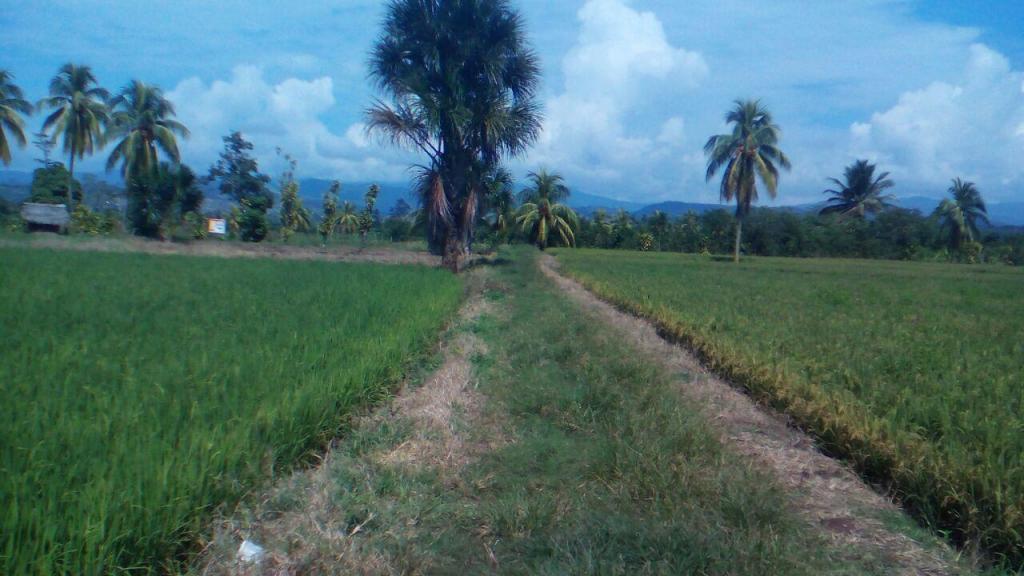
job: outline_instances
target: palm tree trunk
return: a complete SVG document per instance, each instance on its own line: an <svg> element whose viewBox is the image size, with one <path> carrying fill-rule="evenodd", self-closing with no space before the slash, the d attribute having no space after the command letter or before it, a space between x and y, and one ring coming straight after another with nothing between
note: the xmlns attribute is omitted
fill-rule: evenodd
<svg viewBox="0 0 1024 576"><path fill-rule="evenodd" d="M69 212L73 212L73 183L74 181L73 176L75 160L75 154L74 145L72 145L69 166L69 172L67 188L67 197L68 203L67 208Z"/></svg>
<svg viewBox="0 0 1024 576"><path fill-rule="evenodd" d="M737 219L734 252L734 262L739 263L743 221L741 217Z"/></svg>
<svg viewBox="0 0 1024 576"><path fill-rule="evenodd" d="M442 261L442 265L447 268L452 272L457 274L460 270L461 260L465 250L462 236L455 225L449 226L444 239Z"/></svg>

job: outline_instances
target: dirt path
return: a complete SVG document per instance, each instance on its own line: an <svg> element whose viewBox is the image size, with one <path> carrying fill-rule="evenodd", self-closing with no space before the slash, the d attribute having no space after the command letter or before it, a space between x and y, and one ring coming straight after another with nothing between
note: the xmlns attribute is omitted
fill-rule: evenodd
<svg viewBox="0 0 1024 576"><path fill-rule="evenodd" d="M417 566L411 573L430 573L429 560L412 561L389 553L387 544L408 539L418 530L416 514L435 505L408 493L401 497L392 492L395 478L420 474L437 477L446 491L463 482L459 475L464 466L506 442L498 425L484 409L484 398L475 388L471 358L488 353L486 343L469 329L482 315L495 312L483 295L487 271L467 275L470 296L441 340L439 365L421 380L409 379L392 400L356 420L350 433L337 441L314 468L298 471L218 521L192 572L203 575L243 576L313 574L406 574L410 563ZM258 544L264 551L260 562L243 562L237 555L244 538ZM416 487L428 495L430 485ZM404 441L392 442L400 434Z"/></svg>
<svg viewBox="0 0 1024 576"><path fill-rule="evenodd" d="M693 377L687 381L680 379L680 388L685 395L704 407L710 420L720 426L723 436L741 453L759 463L776 476L780 482L793 496L793 504L801 516L827 534L837 549L847 551L851 558L874 558L899 570L899 574L935 575L958 574L959 570L943 557L951 558L953 553L941 545L925 547L910 537L888 528L881 518L899 513L898 507L863 483L855 473L841 463L820 453L809 436L789 426L785 417L759 405L741 391L704 369L696 358L686 350L662 339L652 325L644 320L618 310L557 271L558 263L552 256L545 256L539 261L543 272L573 300L617 329L640 349L659 359L671 372L689 374Z"/></svg>
<svg viewBox="0 0 1024 576"><path fill-rule="evenodd" d="M245 243L210 240L187 243L163 242L132 237L122 238L111 238L69 239L54 235L39 235L27 241L0 239L0 247L51 249L108 252L138 252L162 255L174 254L181 255L235 258L270 258L300 260L317 260L347 262L369 262L391 264L416 264L432 266L440 266L440 258L425 252L372 246L364 249L352 246L333 245L326 248L310 246L294 246L264 243Z"/></svg>

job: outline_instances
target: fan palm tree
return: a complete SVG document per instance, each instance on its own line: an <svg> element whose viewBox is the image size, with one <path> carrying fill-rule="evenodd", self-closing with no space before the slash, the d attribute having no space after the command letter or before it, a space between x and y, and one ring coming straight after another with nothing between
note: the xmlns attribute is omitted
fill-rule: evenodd
<svg viewBox="0 0 1024 576"><path fill-rule="evenodd" d="M32 106L24 97L22 90L12 82L13 76L6 70L0 69L0 160L5 165L9 165L11 161L11 150L8 138L8 133L20 147L25 147L27 142L24 132L24 121L21 115L30 115L32 111Z"/></svg>
<svg viewBox="0 0 1024 576"><path fill-rule="evenodd" d="M566 205L557 202L570 196L569 188L565 186L563 176L542 170L538 172L532 172L527 176L534 184L522 192L523 202L517 217L517 222L540 250L544 250L550 243L553 236L566 246L575 246L575 231L579 226L579 219L576 213Z"/></svg>
<svg viewBox="0 0 1024 576"><path fill-rule="evenodd" d="M393 144L418 150L426 156L426 162L419 166L419 188L422 208L427 212L428 240L432 250L442 253L444 265L458 272L479 210L483 179L506 156L520 156L539 135L540 117L535 95L539 80L539 67L536 55L528 46L522 18L505 0L393 0L388 7L383 31L372 51L369 74L391 102L378 101L367 111L369 131L378 133Z"/></svg>
<svg viewBox="0 0 1024 576"><path fill-rule="evenodd" d="M724 166L719 196L726 202L736 200L736 229L734 253L734 261L738 262L742 235L742 225L752 203L758 199L757 179L759 179L773 199L776 195L779 173L776 164L788 170L790 166L789 158L777 147L780 129L774 122L769 111L756 100L735 100L733 109L725 115L726 122L733 125L733 132L710 137L704 148L708 161L706 178L709 182Z"/></svg>
<svg viewBox="0 0 1024 576"><path fill-rule="evenodd" d="M72 188L75 160L84 158L85 154L90 154L104 143L103 132L109 121L109 110L106 103L110 94L98 85L90 67L68 63L61 67L57 75L50 81L49 96L41 100L37 106L55 109L44 121L43 132L54 130L53 138L60 136L63 141L63 149L70 156L67 193L68 197L68 209L72 208Z"/></svg>
<svg viewBox="0 0 1024 576"><path fill-rule="evenodd" d="M944 199L934 213L941 221L941 227L947 235L952 249L959 250L968 242L976 241L980 236L977 224L979 220L990 225L987 215L987 209L979 190L973 182L966 182L956 177L947 191L952 195L952 199Z"/></svg>
<svg viewBox="0 0 1024 576"><path fill-rule="evenodd" d="M825 207L819 213L823 215L833 213L861 218L879 212L888 207L894 197L890 195L882 195L883 191L894 186L894 182L888 178L889 172L883 172L875 178L874 173L876 166L865 160L858 160L844 169L844 182L834 178L829 178L837 187L837 189L828 189L823 193L832 195L827 201L830 205Z"/></svg>
<svg viewBox="0 0 1024 576"><path fill-rule="evenodd" d="M111 170L121 161L121 174L127 181L136 175L153 171L159 164L157 150L161 150L174 163L181 162L176 135L188 137L189 131L184 125L173 119L175 112L173 104L165 98L161 89L134 79L111 100L111 128L107 138L120 140L112 151L106 163L106 170Z"/></svg>
<svg viewBox="0 0 1024 576"><path fill-rule="evenodd" d="M515 200L513 190L513 181L511 173L503 167L499 167L484 180L484 212L491 215L490 226L499 236L507 240L516 216L515 211Z"/></svg>

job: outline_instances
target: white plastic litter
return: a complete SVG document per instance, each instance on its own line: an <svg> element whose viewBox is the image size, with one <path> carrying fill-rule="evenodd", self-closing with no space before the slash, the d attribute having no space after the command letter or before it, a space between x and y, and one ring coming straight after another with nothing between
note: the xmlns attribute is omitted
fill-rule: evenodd
<svg viewBox="0 0 1024 576"><path fill-rule="evenodd" d="M262 547L255 543L245 539L242 543L237 554L239 561L249 563L257 563L263 560L265 555L265 551Z"/></svg>

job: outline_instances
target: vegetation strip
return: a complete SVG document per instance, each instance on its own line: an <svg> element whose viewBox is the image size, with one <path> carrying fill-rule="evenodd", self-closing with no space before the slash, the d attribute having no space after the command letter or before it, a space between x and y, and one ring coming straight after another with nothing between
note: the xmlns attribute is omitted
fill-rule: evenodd
<svg viewBox="0 0 1024 576"><path fill-rule="evenodd" d="M724 447L704 416L681 403L676 380L645 354L623 343L622 335L565 300L540 273L531 254L518 249L508 264L472 273L483 280L485 305L452 331L446 348L472 360L473 373L454 386L444 377L431 377L399 398L392 407L364 421L333 448L323 468L313 474L295 477L227 523L228 542L212 545L223 561L206 566L207 575L238 569L231 559L242 537L251 536L268 545L268 560L252 573L269 574L284 570L354 573L655 574L892 574L891 558L856 557L833 546L792 512L790 496L741 456ZM438 373L449 373L450 355ZM424 413L447 416L423 418Z"/></svg>
<svg viewBox="0 0 1024 576"><path fill-rule="evenodd" d="M599 315L622 332L639 348L658 360L669 370L693 375L682 389L686 396L705 407L705 414L739 452L773 473L794 497L795 507L803 517L828 535L834 547L845 551L851 557L889 562L892 573L919 574L947 574L957 571L948 559L953 555L935 538L919 533L913 535L929 543L927 548L906 534L894 530L885 522L898 519L901 514L896 506L876 493L847 468L817 450L811 438L788 426L785 418L755 404L751 399L703 368L698 359L683 349L662 338L657 328L645 320L625 313L599 299L576 281L559 274L556 261L550 256L541 261L542 270L560 286L575 302Z"/></svg>
<svg viewBox="0 0 1024 576"><path fill-rule="evenodd" d="M788 413L816 434L826 450L846 457L869 478L891 483L903 504L931 525L951 530L956 541L979 547L1013 566L1021 563L1021 497L1024 493L1018 420L1020 396L1014 385L1024 373L1019 337L1024 313L1013 314L1022 277L1018 271L1000 268L977 269L893 263L754 260L737 267L726 267L714 259L585 251L558 253L567 272L594 292L626 310L654 321L664 336L693 348L709 367Z"/></svg>
<svg viewBox="0 0 1024 576"><path fill-rule="evenodd" d="M143 574L172 569L179 553L195 539L213 505L231 501L301 461L338 434L353 407L381 398L436 335L462 299L462 282L445 272L421 267L387 267L371 265L0 249L0 331L5 339L0 354L0 498L0 574L106 574L124 569Z"/></svg>

